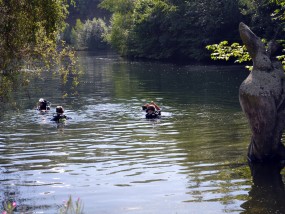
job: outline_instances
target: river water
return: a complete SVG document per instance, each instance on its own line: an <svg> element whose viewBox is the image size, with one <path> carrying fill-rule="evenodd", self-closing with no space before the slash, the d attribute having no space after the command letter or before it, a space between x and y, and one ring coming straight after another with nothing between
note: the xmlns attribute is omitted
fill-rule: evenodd
<svg viewBox="0 0 285 214"><path fill-rule="evenodd" d="M57 213L69 196L75 200L79 197L84 205L84 213L97 214L117 214L124 213L147 214L226 213L258 213L265 208L260 204L255 207L250 192L253 187L252 180L246 158L247 147L250 139L249 127L238 102L238 87L248 74L247 70L239 66L178 65L167 63L127 61L113 54L80 53L80 64L85 73L81 80L81 84L76 88L77 94L71 94L71 85L62 86L57 78L48 75L42 80L33 80L28 93L18 92L18 101L21 105L20 110L4 112L0 124L0 198L2 202L9 200L17 202L16 213ZM162 108L162 117L158 120L146 120L141 105L154 100ZM57 105L62 105L71 119L67 120L65 125L58 125L50 121ZM51 113L40 114L34 109L40 96L52 102Z"/></svg>

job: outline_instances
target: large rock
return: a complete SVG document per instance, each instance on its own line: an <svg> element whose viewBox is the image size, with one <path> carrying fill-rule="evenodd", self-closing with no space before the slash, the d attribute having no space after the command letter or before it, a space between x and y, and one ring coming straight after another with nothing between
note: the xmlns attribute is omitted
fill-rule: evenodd
<svg viewBox="0 0 285 214"><path fill-rule="evenodd" d="M239 29L241 38L247 49L253 61L253 69L247 78L242 83L239 90L239 98L241 106L248 119L252 134L252 136L248 151L248 156L251 161L260 161L285 160L285 148L281 141L283 131L285 123L285 86L284 79L285 77L281 62L274 59L274 55L277 46L275 42L269 42L267 50L261 39L254 34L246 24L240 22Z"/></svg>

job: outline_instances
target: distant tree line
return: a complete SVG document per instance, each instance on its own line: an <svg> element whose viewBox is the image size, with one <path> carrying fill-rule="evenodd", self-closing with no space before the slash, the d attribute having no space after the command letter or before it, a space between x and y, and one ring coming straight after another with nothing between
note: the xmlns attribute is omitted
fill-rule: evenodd
<svg viewBox="0 0 285 214"><path fill-rule="evenodd" d="M238 24L242 21L251 26L256 33L265 38L272 37L280 27L280 20L273 19L272 15L276 9L284 7L282 1L270 0L183 0L98 0L75 0L82 7L83 2L92 2L98 4L99 8L107 10L111 13L111 19L104 19L88 20L84 20L82 24L76 23L71 34L70 43L76 46L81 46L90 47L91 44L87 42L92 40L87 35L94 36L90 29L96 26L101 29L96 32L102 35L96 35L106 41L123 56L156 59L181 59L197 61L209 60L209 51L204 47L227 39L228 43L239 41ZM74 38L80 38L76 44ZM79 36L84 33L86 36ZM92 45L97 44L93 41ZM82 41L84 37L86 42Z"/></svg>
<svg viewBox="0 0 285 214"><path fill-rule="evenodd" d="M63 40L64 40L69 44L73 46L77 50L98 50L110 48L110 46L107 42L105 38L108 30L107 24L109 21L111 13L106 10L99 7L99 5L103 0L70 0L69 7L69 13L66 20L67 24L65 29L62 35Z"/></svg>
<svg viewBox="0 0 285 214"><path fill-rule="evenodd" d="M110 47L105 38L107 34L108 29L106 24L104 20L100 18L94 18L91 20L87 19L84 23L79 19L77 19L74 26L72 28L69 24L66 28L63 34L63 38L67 43L71 45L77 50L102 50L106 49Z"/></svg>

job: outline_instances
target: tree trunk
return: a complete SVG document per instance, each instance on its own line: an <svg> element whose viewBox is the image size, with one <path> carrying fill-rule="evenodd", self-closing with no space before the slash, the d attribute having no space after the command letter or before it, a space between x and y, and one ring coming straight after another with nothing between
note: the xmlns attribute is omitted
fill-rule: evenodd
<svg viewBox="0 0 285 214"><path fill-rule="evenodd" d="M253 69L247 78L242 83L239 90L239 98L242 109L246 115L252 132L252 136L248 151L248 156L251 161L262 161L260 162L276 160L278 161L285 160L285 148L281 141L282 133L285 126L285 94L284 73L281 62L279 62L273 58L276 45L273 41L268 44L268 49L266 49L264 44L244 23L240 23L239 29L241 38L247 49L253 61Z"/></svg>

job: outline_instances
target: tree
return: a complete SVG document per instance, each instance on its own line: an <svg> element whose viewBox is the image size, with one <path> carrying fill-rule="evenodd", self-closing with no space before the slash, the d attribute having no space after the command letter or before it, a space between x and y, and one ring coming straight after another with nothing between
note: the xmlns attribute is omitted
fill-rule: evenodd
<svg viewBox="0 0 285 214"><path fill-rule="evenodd" d="M205 45L220 40L225 37L233 41L237 36L237 31L235 27L242 18L239 12L238 4L238 0L218 0L208 1L204 0L190 1L181 1L171 0L176 4L178 8L177 12L173 18L173 31L175 32L175 36L179 42L177 55L195 60L197 61L207 59L207 53L205 49Z"/></svg>
<svg viewBox="0 0 285 214"><path fill-rule="evenodd" d="M130 35L128 43L128 54L133 56L140 57L158 59L172 57L176 49L176 42L173 36L174 33L172 29L173 27L171 21L173 15L176 11L176 7L163 1L159 0L147 0L145 1L138 1L135 3L133 15L133 25L131 30L130 28Z"/></svg>
<svg viewBox="0 0 285 214"><path fill-rule="evenodd" d="M281 63L274 59L276 49L274 42L270 42L267 48L258 36L253 33L248 26L243 23L240 23L239 28L241 38L251 57L253 62L253 70L239 88L239 100L242 108L248 120L251 129L252 135L250 144L248 148L248 159L252 162L269 162L273 161L280 162L284 160L285 156L285 147L281 140L285 125L284 119L285 115L284 101L285 95L283 90L284 84L284 71Z"/></svg>
<svg viewBox="0 0 285 214"><path fill-rule="evenodd" d="M68 12L68 5L67 0L0 0L0 12L1 16L0 23L0 71L2 75L0 78L2 95L6 95L7 87L11 86L17 75L17 72L25 70L32 71L30 70L37 71L44 69L48 69L52 67L57 67L57 71L59 71L64 81L67 81L67 75L71 72L73 72L73 79L77 81L77 77L75 67L75 61L74 52L63 45L65 44L60 41L59 37L65 25L64 21ZM12 73L16 73L13 78L8 78Z"/></svg>
<svg viewBox="0 0 285 214"><path fill-rule="evenodd" d="M83 27L83 31L82 35L85 46L90 50L97 50L104 49L108 48L107 42L105 40L105 36L107 32L107 27L105 23L102 19L98 18L100 19L93 18L93 20L88 20L84 23Z"/></svg>
<svg viewBox="0 0 285 214"><path fill-rule="evenodd" d="M207 58L208 54L204 46L215 41L220 41L223 36L230 38L237 37L235 26L239 23L241 15L238 6L238 0L215 0L211 1L203 0L192 1L188 0L183 1L173 0L138 0L134 1L128 0L122 0L118 1L110 0L104 0L100 5L109 10L113 13L108 41L123 55L128 55L138 57L161 59L190 59L198 61Z"/></svg>
<svg viewBox="0 0 285 214"><path fill-rule="evenodd" d="M269 39L273 37L277 32L281 23L280 19L276 19L274 16L275 11L279 8L280 3L277 3L281 1L269 0L240 0L241 13L249 17L249 22L248 24L253 27L252 28L260 37Z"/></svg>
<svg viewBox="0 0 285 214"><path fill-rule="evenodd" d="M83 24L80 19L77 19L76 22L75 26L71 29L70 37L70 41L73 46L77 49L79 49L83 47L82 37L81 33L83 29Z"/></svg>
<svg viewBox="0 0 285 214"><path fill-rule="evenodd" d="M111 46L118 50L118 52L122 55L127 55L128 51L129 33L132 27L132 23L133 23L132 17L134 6L134 1L132 0L103 0L100 5L100 7L101 7L108 10L113 13L110 21L111 23L110 31L109 32L106 36L107 41L111 44Z"/></svg>
<svg viewBox="0 0 285 214"><path fill-rule="evenodd" d="M48 65L57 62L60 54L64 52L58 52L58 45L60 44L58 38L65 25L64 20L68 12L67 0L60 0L56 1L50 0L0 0L0 11L1 15L0 24L0 59L2 63L0 63L0 70L6 72L11 72L19 70L28 64L30 68L38 68L39 62L44 63L39 66ZM65 56L61 55L63 57L67 57L65 48ZM63 46L60 47L63 51Z"/></svg>
<svg viewBox="0 0 285 214"><path fill-rule="evenodd" d="M69 14L66 20L67 24L74 25L76 21L76 19L79 19L83 21L92 19L95 17L101 18L104 20L109 20L110 16L110 13L106 10L99 7L97 6L103 1L101 0L72 0L68 9L69 10Z"/></svg>
<svg viewBox="0 0 285 214"><path fill-rule="evenodd" d="M108 45L105 39L108 29L105 22L102 19L98 18L100 19L93 18L93 20L86 20L83 24L80 19L76 19L76 24L70 31L70 28L67 28L65 32L65 36L62 38L66 40L66 41L70 40L70 44L78 50L89 49L87 50L92 50L107 49ZM70 35L70 39L68 36L66 35Z"/></svg>
<svg viewBox="0 0 285 214"><path fill-rule="evenodd" d="M250 17L249 21L253 28L261 37L263 42L266 43L271 40L276 40L280 45L280 50L283 45L284 47L284 40L283 36L285 20L285 9L284 11L285 1L283 0L279 1L275 0L268 1L264 0L256 0L252 1L246 0L240 0L241 8L241 12L246 15ZM231 58L237 58L236 62L240 62L250 61L251 58L246 50L245 46L238 44L240 43L235 42L231 44L227 41L222 41L217 44L207 45L206 48L211 51L211 58L215 60L228 60ZM283 64L285 64L285 57L280 51L275 54L278 59L282 61ZM252 68L251 65L247 67Z"/></svg>

